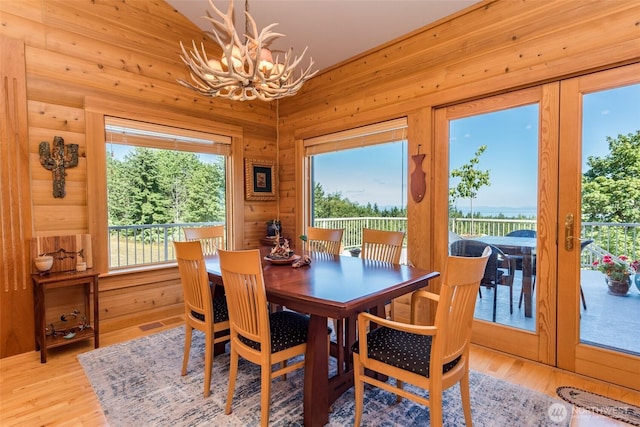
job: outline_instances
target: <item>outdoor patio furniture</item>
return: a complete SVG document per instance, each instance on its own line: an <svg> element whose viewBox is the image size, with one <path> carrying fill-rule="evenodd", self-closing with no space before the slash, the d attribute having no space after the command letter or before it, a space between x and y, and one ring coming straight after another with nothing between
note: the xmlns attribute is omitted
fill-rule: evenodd
<svg viewBox="0 0 640 427"><path fill-rule="evenodd" d="M480 257L485 249L488 245L492 251L486 266L484 275L480 284L486 288L493 288L494 293L492 321L496 322L497 298L497 291L498 285L508 286L510 294L510 314L513 314L513 284L516 267L515 265L516 259L505 253L497 247L475 239L463 239L451 243L451 255L455 256L474 257ZM482 298L482 294L479 290L479 297Z"/></svg>

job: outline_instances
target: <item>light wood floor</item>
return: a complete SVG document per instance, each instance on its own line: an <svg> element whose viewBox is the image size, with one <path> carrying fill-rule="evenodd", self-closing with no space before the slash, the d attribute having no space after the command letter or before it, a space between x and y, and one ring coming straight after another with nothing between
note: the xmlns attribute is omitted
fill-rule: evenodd
<svg viewBox="0 0 640 427"><path fill-rule="evenodd" d="M30 352L0 360L0 425L4 427L11 426L38 426L53 425L76 426L104 426L108 425L99 403L75 355L93 349L91 340L48 351L48 363L41 365L39 352ZM640 406L640 393L545 366L474 346L471 355L471 369L554 396L557 386L570 385ZM168 329L183 324L183 318L175 317L148 325L136 326L115 332L100 335L101 346L105 346ZM574 413L572 425L579 427L606 426L621 426L625 424L584 411Z"/></svg>

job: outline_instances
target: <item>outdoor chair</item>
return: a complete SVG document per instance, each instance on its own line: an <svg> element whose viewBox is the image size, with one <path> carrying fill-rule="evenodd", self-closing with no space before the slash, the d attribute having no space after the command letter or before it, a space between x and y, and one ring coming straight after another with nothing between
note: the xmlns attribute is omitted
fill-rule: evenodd
<svg viewBox="0 0 640 427"><path fill-rule="evenodd" d="M184 296L185 318L185 340L182 370L182 376L186 375L189 358L193 328L202 331L205 335L205 364L204 397L209 397L214 353L214 344L229 340L229 319L226 301L224 296L213 298L200 241L191 242L174 242L176 257Z"/></svg>
<svg viewBox="0 0 640 427"><path fill-rule="evenodd" d="M355 401L355 427L360 425L363 413L364 383L378 387L397 395L397 403L404 397L430 407L430 426L442 427L443 391L459 383L466 426L472 425L469 383L469 351L476 296L492 250L486 245L480 257L461 257L449 256L447 262L439 295L423 290L413 292L411 300L411 324L389 320L366 313L359 313L358 318L359 339L352 347L354 361ZM416 325L418 302L424 298L438 302L433 326ZM428 398L403 389L404 382L428 390ZM378 379L378 375L369 375L364 371L396 378L396 386ZM373 324L380 326L367 333L368 328L374 328Z"/></svg>
<svg viewBox="0 0 640 427"><path fill-rule="evenodd" d="M496 246L487 244L479 240L471 239L462 239L452 243L450 249L451 255L455 256L470 257L476 257L481 256L486 246L490 246L492 252L487 263L486 268L480 284L486 288L492 288L494 293L493 304L492 321L496 322L497 300L497 290L499 285L505 286L509 287L510 314L513 314L513 284L516 267L516 259L506 254ZM479 295L482 299L482 293L479 289Z"/></svg>
<svg viewBox="0 0 640 427"><path fill-rule="evenodd" d="M521 230L515 230L511 232L508 233L507 236L514 237L522 237L533 238L537 237L537 233L535 230L523 229Z"/></svg>

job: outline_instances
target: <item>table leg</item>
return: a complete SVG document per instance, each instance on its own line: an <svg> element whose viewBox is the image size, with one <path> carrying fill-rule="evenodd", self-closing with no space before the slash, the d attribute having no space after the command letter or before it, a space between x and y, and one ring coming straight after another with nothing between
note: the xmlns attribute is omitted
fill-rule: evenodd
<svg viewBox="0 0 640 427"><path fill-rule="evenodd" d="M304 389L303 396L304 426L308 427L323 426L328 422L329 408L329 387L328 368L329 352L327 330L328 318L311 314L308 335L307 349L305 356Z"/></svg>
<svg viewBox="0 0 640 427"><path fill-rule="evenodd" d="M525 317L532 317L532 253L527 253L523 255L522 272L522 282L524 301L525 311Z"/></svg>

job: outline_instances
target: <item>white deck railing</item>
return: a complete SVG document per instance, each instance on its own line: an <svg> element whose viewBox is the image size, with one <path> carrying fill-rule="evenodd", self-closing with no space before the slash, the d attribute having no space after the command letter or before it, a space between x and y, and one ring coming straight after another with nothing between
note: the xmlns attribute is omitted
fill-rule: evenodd
<svg viewBox="0 0 640 427"><path fill-rule="evenodd" d="M110 269L114 269L168 262L175 260L172 242L185 240L181 228L188 226L222 224L218 223L182 223L145 225L109 226ZM632 259L640 259L640 223L582 223L581 238L594 240L594 245L614 255L626 255ZM362 228L369 228L393 231L407 231L407 218L365 217L354 217L350 218L322 218L314 220L314 226L325 228L344 228L342 245L345 250L361 247L362 238ZM503 219L473 219L473 233L471 233L471 219L467 218L450 219L450 230L460 235L470 234L481 235L505 235L512 231L522 229L535 229L536 224L535 220ZM584 251L582 265L589 265L600 256L601 251Z"/></svg>

